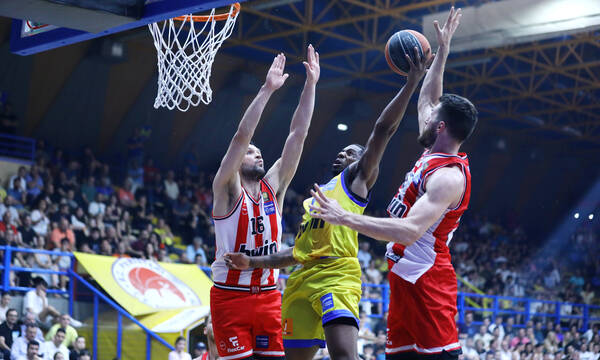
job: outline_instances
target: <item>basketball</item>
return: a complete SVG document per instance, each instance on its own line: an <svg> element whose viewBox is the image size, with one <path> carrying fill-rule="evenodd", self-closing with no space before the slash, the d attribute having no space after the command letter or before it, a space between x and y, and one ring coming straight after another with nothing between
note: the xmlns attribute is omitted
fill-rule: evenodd
<svg viewBox="0 0 600 360"><path fill-rule="evenodd" d="M417 60L415 57L413 49L417 47L420 56L422 57L429 52L431 48L429 43L425 36L416 31L410 30L403 30L397 32L390 37L385 46L385 56L388 64L393 71L401 75L406 76L410 69L410 65L405 56L407 53L411 58L416 64Z"/></svg>

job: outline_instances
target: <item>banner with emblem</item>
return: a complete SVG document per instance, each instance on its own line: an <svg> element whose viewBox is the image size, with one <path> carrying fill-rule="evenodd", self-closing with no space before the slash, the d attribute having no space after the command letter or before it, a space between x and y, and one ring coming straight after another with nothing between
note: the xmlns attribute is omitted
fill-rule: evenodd
<svg viewBox="0 0 600 360"><path fill-rule="evenodd" d="M196 265L177 264L165 263L133 258L119 258L75 252L76 259L81 267L120 305L132 315L136 316L153 313L159 311L193 308L208 306L210 302L210 289L213 283L206 274Z"/></svg>

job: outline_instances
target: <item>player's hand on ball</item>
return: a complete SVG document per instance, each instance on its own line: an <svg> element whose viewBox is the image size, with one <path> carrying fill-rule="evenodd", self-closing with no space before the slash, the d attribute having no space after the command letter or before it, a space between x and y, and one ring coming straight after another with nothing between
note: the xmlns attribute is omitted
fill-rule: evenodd
<svg viewBox="0 0 600 360"><path fill-rule="evenodd" d="M224 256L224 260L228 268L236 270L247 270L250 266L250 257L242 253L226 253Z"/></svg>
<svg viewBox="0 0 600 360"><path fill-rule="evenodd" d="M310 84L316 84L320 76L320 72L319 55L311 44L308 46L307 55L307 61L304 61L303 64L306 69L307 79L306 81Z"/></svg>
<svg viewBox="0 0 600 360"><path fill-rule="evenodd" d="M286 59L284 54L280 54L275 57L266 77L265 86L272 91L279 89L285 82L289 75L288 73L284 74L285 63Z"/></svg>
<svg viewBox="0 0 600 360"><path fill-rule="evenodd" d="M415 46L414 51L416 62L413 62L412 58L407 54L405 55L410 66L410 69L407 76L407 82L414 82L418 83L422 79L426 72L428 67L431 63L434 56L430 54L431 52L429 48L422 58L419 53L417 46L416 48Z"/></svg>
<svg viewBox="0 0 600 360"><path fill-rule="evenodd" d="M324 195L320 189L317 184L314 184L314 190L311 190L310 193L320 206L310 205L311 217L316 218L323 219L324 221L333 225L341 225L343 220L347 213L339 204L335 199L331 199Z"/></svg>
<svg viewBox="0 0 600 360"><path fill-rule="evenodd" d="M449 14L445 24L441 28L438 21L434 21L434 26L436 33L439 46L449 48L452 37L458 26L462 15L460 8L456 10L452 7Z"/></svg>

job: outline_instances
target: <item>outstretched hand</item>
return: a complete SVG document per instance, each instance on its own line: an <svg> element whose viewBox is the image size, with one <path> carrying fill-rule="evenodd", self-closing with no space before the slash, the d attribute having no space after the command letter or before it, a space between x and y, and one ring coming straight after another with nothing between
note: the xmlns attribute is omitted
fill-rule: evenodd
<svg viewBox="0 0 600 360"><path fill-rule="evenodd" d="M324 221L333 225L342 225L342 222L345 216L350 215L347 211L343 209L335 199L331 199L325 196L317 184L314 184L314 189L310 191L311 194L320 206L309 205L311 213L309 214L314 218L323 219Z"/></svg>
<svg viewBox="0 0 600 360"><path fill-rule="evenodd" d="M226 253L224 256L224 260L226 265L229 269L240 270L245 270L249 268L250 262L250 258L246 254L242 253Z"/></svg>
<svg viewBox="0 0 600 360"><path fill-rule="evenodd" d="M417 46L416 48L415 46L414 51L416 62L413 62L412 58L407 54L405 54L410 67L407 77L407 81L417 83L421 80L427 71L428 66L431 64L435 55L431 55L431 51L429 48L426 52L422 58L419 53Z"/></svg>
<svg viewBox="0 0 600 360"><path fill-rule="evenodd" d="M439 46L442 47L449 48L452 37L454 33L459 25L462 14L460 8L456 10L452 7L445 23L441 28L439 23L436 19L433 23L436 33Z"/></svg>
<svg viewBox="0 0 600 360"><path fill-rule="evenodd" d="M306 69L307 80L306 81L310 84L316 84L319 79L320 75L320 71L319 56L318 52L315 51L314 47L310 44L307 51L307 61L304 61L303 64Z"/></svg>
<svg viewBox="0 0 600 360"><path fill-rule="evenodd" d="M285 82L289 75L290 74L284 73L285 63L286 59L284 54L281 53L276 56L268 72L266 77L265 86L272 91L279 89Z"/></svg>

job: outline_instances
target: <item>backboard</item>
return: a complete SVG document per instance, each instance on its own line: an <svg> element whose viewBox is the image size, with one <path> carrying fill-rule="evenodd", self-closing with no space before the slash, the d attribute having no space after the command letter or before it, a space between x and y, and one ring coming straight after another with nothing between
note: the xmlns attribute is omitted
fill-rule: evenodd
<svg viewBox="0 0 600 360"><path fill-rule="evenodd" d="M237 1L229 0L147 0L144 6L142 17L138 19L107 12L54 3L46 0L28 0L25 7L22 0L1 0L0 5L0 15L14 18L11 30L10 48L13 53L21 55L28 55L128 30L167 19L187 14L197 13L229 5ZM241 3L246 0L236 0Z"/></svg>

